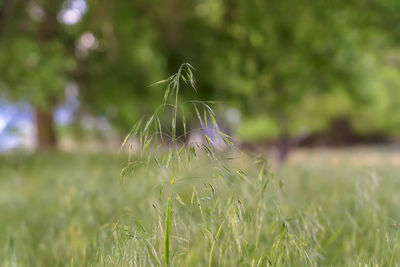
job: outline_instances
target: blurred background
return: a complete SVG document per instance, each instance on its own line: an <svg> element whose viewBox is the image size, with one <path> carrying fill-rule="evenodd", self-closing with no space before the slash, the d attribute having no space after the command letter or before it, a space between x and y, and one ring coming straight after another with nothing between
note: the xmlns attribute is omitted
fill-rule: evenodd
<svg viewBox="0 0 400 267"><path fill-rule="evenodd" d="M240 141L240 146L251 151L273 148L278 159L285 160L293 147L373 145L394 146L400 137L400 0L283 1L279 0L115 0L111 1L91 0L0 0L0 151L56 149L62 150L107 150L116 151L133 124L144 114L150 114L163 100L163 87L150 85L175 73L182 62L193 64L199 89L197 94L188 90L183 90L183 98L221 101L217 108L220 122L228 132ZM193 121L188 116L188 128L197 127Z"/></svg>

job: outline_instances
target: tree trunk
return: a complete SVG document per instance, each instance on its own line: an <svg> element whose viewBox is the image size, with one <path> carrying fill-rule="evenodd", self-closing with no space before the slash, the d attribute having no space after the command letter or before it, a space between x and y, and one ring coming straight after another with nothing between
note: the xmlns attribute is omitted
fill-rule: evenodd
<svg viewBox="0 0 400 267"><path fill-rule="evenodd" d="M310 136L310 132L305 131L305 132L300 133L295 136L291 136L289 133L288 126L287 128L287 123L281 123L281 134L279 139L277 143L277 155L278 161L281 165L282 164L286 162L291 151L295 148L303 141Z"/></svg>
<svg viewBox="0 0 400 267"><path fill-rule="evenodd" d="M0 5L0 33L6 26L6 25L13 17L16 4L16 1L8 0L3 0Z"/></svg>
<svg viewBox="0 0 400 267"><path fill-rule="evenodd" d="M53 113L52 113L51 109L49 110L44 109L36 107L35 111L36 119L36 125L37 133L36 137L37 143L37 148L40 149L51 150L55 149L57 144L56 135L54 129Z"/></svg>
<svg viewBox="0 0 400 267"><path fill-rule="evenodd" d="M277 158L280 165L285 163L286 162L290 152L292 148L292 144L289 132L288 122L286 116L282 115L284 114L279 114L278 118L278 122L280 129L280 136L277 143Z"/></svg>
<svg viewBox="0 0 400 267"><path fill-rule="evenodd" d="M291 140L286 136L282 136L278 141L277 146L277 156L279 164L283 164L286 162L290 152L292 148Z"/></svg>

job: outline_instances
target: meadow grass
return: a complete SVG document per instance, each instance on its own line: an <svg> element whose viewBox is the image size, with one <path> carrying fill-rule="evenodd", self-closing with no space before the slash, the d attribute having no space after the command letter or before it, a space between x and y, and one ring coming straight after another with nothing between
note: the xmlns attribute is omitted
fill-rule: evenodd
<svg viewBox="0 0 400 267"><path fill-rule="evenodd" d="M305 157L300 161L283 167L272 175L265 166L266 175L258 176L259 168L254 168L253 161L247 158L235 159L233 166L240 166L248 176L227 175L223 177L213 176L208 163L199 156L200 167L189 170L181 169L175 184L173 196L174 206L171 218L170 266L398 266L400 262L399 225L400 215L399 211L400 197L397 191L400 185L400 166L386 165L363 167L344 162L338 165L322 160L310 160ZM32 155L9 155L0 157L0 266L164 266L166 201L170 194L168 188L170 181L164 177L159 168L138 169L134 176L128 177L121 183L119 172L126 162L125 156L80 154L44 153Z"/></svg>

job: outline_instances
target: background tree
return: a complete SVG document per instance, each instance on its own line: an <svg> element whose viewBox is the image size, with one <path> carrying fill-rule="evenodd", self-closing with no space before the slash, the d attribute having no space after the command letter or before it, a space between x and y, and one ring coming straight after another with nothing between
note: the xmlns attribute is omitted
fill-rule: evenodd
<svg viewBox="0 0 400 267"><path fill-rule="evenodd" d="M218 99L224 99L237 104L248 118L265 117L271 118L270 128L276 129L272 138L277 138L281 158L285 158L289 148L302 136L301 131L313 134L317 131L327 132L332 130L332 123L340 118L349 122L349 127L359 134L373 135L375 131L383 133L387 130L370 127L372 117L377 125L384 125L385 118L372 115L366 110L394 110L396 105L394 99L387 96L398 90L395 81L388 82L389 78L384 72L397 72L393 64L388 64L387 58L396 59L393 43L397 32L389 27L399 20L398 15L399 5L392 1L342 1L313 3L309 5L302 5L295 1L220 1L203 1L195 7L194 15L201 23L196 26L205 30L203 42L191 37L195 53L185 53L193 56L191 61L204 73L207 80L213 82L199 81L204 85L211 86ZM202 60L202 55L207 55L208 66ZM382 47L392 48L390 53ZM364 130L359 126L364 122Z"/></svg>
<svg viewBox="0 0 400 267"><path fill-rule="evenodd" d="M70 46L73 45L73 36L66 31L57 19L63 1L47 1L33 2L9 0L2 2L1 9L2 18L0 31L0 50L4 52L0 53L0 70L2 74L0 80L0 89L7 98L14 100L22 99L28 101L34 108L36 117L38 146L45 148L54 148L56 144L56 137L53 120L53 111L56 105L62 101L68 77L67 72L74 67L74 61Z"/></svg>

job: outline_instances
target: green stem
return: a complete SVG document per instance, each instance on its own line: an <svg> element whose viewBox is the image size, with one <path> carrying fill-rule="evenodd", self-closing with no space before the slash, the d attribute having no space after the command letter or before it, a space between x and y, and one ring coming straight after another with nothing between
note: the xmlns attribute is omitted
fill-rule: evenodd
<svg viewBox="0 0 400 267"><path fill-rule="evenodd" d="M171 223L170 216L170 208L171 202L169 197L168 196L167 204L167 208L165 224L165 262L166 266L169 266L169 253L170 235L170 221Z"/></svg>
<svg viewBox="0 0 400 267"><path fill-rule="evenodd" d="M171 181L171 188L170 195L167 202L167 209L165 225L165 262L168 267L169 265L170 245L171 225L172 211L173 207L172 206L173 190L175 174L175 165L177 149L176 148L176 125L178 108L178 104L179 82L180 82L182 65L179 70L175 78L176 79L175 84L175 100L173 112L172 129L172 138L173 142L172 155Z"/></svg>

